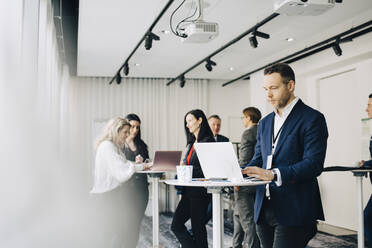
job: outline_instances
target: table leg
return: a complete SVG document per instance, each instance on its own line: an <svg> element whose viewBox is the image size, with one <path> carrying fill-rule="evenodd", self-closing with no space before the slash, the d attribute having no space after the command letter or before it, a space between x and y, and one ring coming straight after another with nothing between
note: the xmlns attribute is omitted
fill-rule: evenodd
<svg viewBox="0 0 372 248"><path fill-rule="evenodd" d="M224 229L224 222L222 204L221 190L219 188L218 192L217 190L212 193L213 213L213 248L223 248L224 242L223 243Z"/></svg>
<svg viewBox="0 0 372 248"><path fill-rule="evenodd" d="M357 196L357 201L358 221L358 248L364 248L364 225L363 206L363 193L362 180L362 176L356 176Z"/></svg>
<svg viewBox="0 0 372 248"><path fill-rule="evenodd" d="M153 231L153 248L158 248L159 246L159 177L152 177L152 207Z"/></svg>

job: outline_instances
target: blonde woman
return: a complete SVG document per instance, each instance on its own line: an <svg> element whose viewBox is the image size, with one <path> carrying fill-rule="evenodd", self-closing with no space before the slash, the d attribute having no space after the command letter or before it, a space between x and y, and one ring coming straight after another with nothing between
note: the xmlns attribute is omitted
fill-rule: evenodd
<svg viewBox="0 0 372 248"><path fill-rule="evenodd" d="M120 215L116 217L123 223L122 228L125 230L121 239L125 246L129 248L135 248L137 244L139 235L139 226L135 228L130 224L135 222L140 223L143 217L136 214L138 207L136 198L142 198L142 193L138 191L133 183L133 176L136 171L140 171L149 168L152 164L142 164L142 159L138 159L136 162L128 161L122 151L122 149L129 134L130 126L129 122L122 118L118 117L110 120L104 129L101 137L96 144L95 171L94 172L94 186L90 193L98 194L103 193L111 198L116 197L118 202L120 202Z"/></svg>

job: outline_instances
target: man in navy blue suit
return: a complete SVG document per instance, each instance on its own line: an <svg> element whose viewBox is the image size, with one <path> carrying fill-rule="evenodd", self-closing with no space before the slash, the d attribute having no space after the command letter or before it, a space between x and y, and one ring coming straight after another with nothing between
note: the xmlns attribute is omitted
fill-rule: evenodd
<svg viewBox="0 0 372 248"><path fill-rule="evenodd" d="M372 196L371 196L364 211L364 219L365 235L369 245L370 247L372 244ZM369 97L368 106L367 104L366 112L368 113L368 117L372 119L372 94L370 94ZM361 166L365 166L372 167L372 160L364 161L363 159L360 163ZM372 135L370 139L370 144L369 148L371 157L372 157ZM372 184L372 178L370 173L370 178Z"/></svg>
<svg viewBox="0 0 372 248"><path fill-rule="evenodd" d="M263 248L295 248L306 247L307 243L314 237L317 231L317 219L324 220L324 217L317 178L322 172L326 152L328 133L325 118L321 113L304 104L299 98L294 95L295 83L295 74L291 67L286 64L281 63L270 66L264 70L264 88L267 94L267 99L274 108L274 111L261 120L259 124L254 156L242 173L264 180L273 181L269 185L257 186L255 204L255 221L257 225L257 233Z"/></svg>

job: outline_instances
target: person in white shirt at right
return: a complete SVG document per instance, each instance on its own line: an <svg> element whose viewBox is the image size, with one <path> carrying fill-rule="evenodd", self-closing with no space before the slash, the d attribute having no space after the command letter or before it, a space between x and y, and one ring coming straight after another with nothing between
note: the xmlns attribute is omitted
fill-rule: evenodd
<svg viewBox="0 0 372 248"><path fill-rule="evenodd" d="M119 246L124 246L130 248L136 248L139 235L139 229L133 228L130 223L133 223L133 218L138 218L136 214L133 214L137 209L135 197L140 197L141 192L138 192L131 182L132 177L136 172L150 168L152 164L143 162L141 157L136 157L136 163L127 160L122 151L125 141L129 134L130 127L130 123L122 118L118 117L110 120L104 129L102 134L96 145L96 151L94 177L94 185L90 193L97 194L105 193L108 200L116 199L120 204L119 216L116 216L117 220L121 221L124 232L122 237L112 237L111 239L121 240Z"/></svg>

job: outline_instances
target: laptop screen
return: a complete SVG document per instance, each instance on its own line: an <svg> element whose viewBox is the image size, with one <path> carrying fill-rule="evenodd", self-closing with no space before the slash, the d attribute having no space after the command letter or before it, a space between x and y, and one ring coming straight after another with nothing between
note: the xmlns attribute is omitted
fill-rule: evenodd
<svg viewBox="0 0 372 248"><path fill-rule="evenodd" d="M214 143L198 143L194 144L194 147L198 156L204 176L209 179L214 178L226 178L230 180L243 180L243 176L234 150L231 142L218 142Z"/></svg>
<svg viewBox="0 0 372 248"><path fill-rule="evenodd" d="M176 171L176 166L180 164L181 157L182 155L182 151L155 151L153 165L151 168L152 171Z"/></svg>

